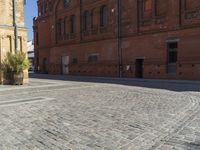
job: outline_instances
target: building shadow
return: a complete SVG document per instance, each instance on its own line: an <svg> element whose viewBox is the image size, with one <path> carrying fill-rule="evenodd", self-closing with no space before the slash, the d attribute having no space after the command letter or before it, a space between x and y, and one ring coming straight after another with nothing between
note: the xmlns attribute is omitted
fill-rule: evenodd
<svg viewBox="0 0 200 150"><path fill-rule="evenodd" d="M186 150L200 150L200 143L198 142L194 143L196 142L192 143L188 143L190 142L183 144L186 146Z"/></svg>
<svg viewBox="0 0 200 150"><path fill-rule="evenodd" d="M180 80L169 80L149 79L145 79L125 78L117 78L103 77L83 76L71 76L57 75L41 74L31 73L30 75L29 73L30 78L40 79L59 80L67 81L80 82L102 83L115 84L130 86L134 86L141 87L157 89L162 89L179 92L189 91L194 92L200 92L200 81L196 81Z"/></svg>

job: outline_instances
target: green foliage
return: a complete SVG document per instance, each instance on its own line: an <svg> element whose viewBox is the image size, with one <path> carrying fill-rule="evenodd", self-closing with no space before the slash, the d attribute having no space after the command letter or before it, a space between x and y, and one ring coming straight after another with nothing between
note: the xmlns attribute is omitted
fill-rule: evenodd
<svg viewBox="0 0 200 150"><path fill-rule="evenodd" d="M8 52L5 59L2 64L1 67L2 71L5 72L12 72L19 73L24 71L24 70L29 68L29 60L27 58L25 53L23 52L18 52L14 53Z"/></svg>
<svg viewBox="0 0 200 150"><path fill-rule="evenodd" d="M3 71L5 73L11 72L11 69L8 63L7 59L5 59L1 64L1 71Z"/></svg>

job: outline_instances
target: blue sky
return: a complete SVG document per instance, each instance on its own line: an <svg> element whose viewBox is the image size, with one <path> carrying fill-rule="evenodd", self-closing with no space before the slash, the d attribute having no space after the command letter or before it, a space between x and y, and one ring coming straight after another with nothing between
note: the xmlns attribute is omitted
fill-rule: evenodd
<svg viewBox="0 0 200 150"><path fill-rule="evenodd" d="M33 17L37 16L37 0L26 0L25 11L25 24L28 29L28 40L32 40L33 38L33 32L32 28L33 22Z"/></svg>

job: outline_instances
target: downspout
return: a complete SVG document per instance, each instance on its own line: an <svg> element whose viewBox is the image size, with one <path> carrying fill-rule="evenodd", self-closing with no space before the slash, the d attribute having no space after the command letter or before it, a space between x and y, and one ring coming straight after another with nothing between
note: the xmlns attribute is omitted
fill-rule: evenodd
<svg viewBox="0 0 200 150"><path fill-rule="evenodd" d="M18 51L18 29L16 21L16 0L13 0L13 24L14 30L15 44L15 51Z"/></svg>
<svg viewBox="0 0 200 150"><path fill-rule="evenodd" d="M80 13L80 42L82 42L82 0L80 0L79 6L80 4L80 11L79 9Z"/></svg>
<svg viewBox="0 0 200 150"><path fill-rule="evenodd" d="M117 41L118 47L118 66L119 78L122 78L123 76L123 67L122 52L122 37L121 33L122 33L121 29L122 31L121 26L121 0L118 0L118 5L117 3L118 10L117 8L118 12L117 17L118 19L117 20L118 28L117 26L118 30L118 36L117 34L118 43Z"/></svg>

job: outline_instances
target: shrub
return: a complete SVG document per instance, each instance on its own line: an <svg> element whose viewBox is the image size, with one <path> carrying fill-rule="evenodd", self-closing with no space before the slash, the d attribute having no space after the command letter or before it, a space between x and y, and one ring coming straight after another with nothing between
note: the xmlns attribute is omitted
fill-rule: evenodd
<svg viewBox="0 0 200 150"><path fill-rule="evenodd" d="M19 73L24 71L24 70L29 68L29 60L27 58L25 53L23 52L18 52L14 53L8 52L4 61L3 62L1 67L3 72L12 72Z"/></svg>

